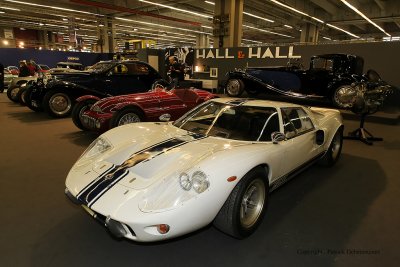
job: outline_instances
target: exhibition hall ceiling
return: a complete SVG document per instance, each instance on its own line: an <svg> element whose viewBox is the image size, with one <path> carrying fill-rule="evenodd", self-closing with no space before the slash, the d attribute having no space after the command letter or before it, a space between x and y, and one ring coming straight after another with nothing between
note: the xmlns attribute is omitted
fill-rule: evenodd
<svg viewBox="0 0 400 267"><path fill-rule="evenodd" d="M41 29L68 35L73 31L88 42L95 42L98 38L98 27L105 27L106 31L111 33L109 26L113 24L117 40L122 41L136 39L149 39L156 40L159 45L172 46L194 46L198 35L203 32L212 38L215 0L204 1L200 0L167 1L153 0L115 0L111 1L101 0L60 0L56 1L22 0L0 0L0 27L5 28L15 27L23 29ZM243 45L256 45L276 43L295 43L300 42L301 31L307 23L317 26L319 30L319 42L334 42L354 40L397 40L400 35L400 1L396 0L244 0L243 24Z"/></svg>

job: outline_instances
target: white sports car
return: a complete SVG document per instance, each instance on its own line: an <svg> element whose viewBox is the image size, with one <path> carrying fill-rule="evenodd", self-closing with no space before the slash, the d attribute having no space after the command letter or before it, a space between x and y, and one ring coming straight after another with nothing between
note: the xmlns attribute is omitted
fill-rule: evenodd
<svg viewBox="0 0 400 267"><path fill-rule="evenodd" d="M193 109L175 122L138 123L117 127L103 134L91 144L71 169L66 180L66 194L72 201L83 206L87 212L104 223L114 236L145 242L161 240L175 237L194 231L211 223L224 232L239 239L250 235L260 223L264 214L269 192L277 188L304 168L317 161L324 165L331 166L337 161L341 152L343 127L341 115L337 110L307 107L286 103L258 100L221 98L208 101Z"/></svg>

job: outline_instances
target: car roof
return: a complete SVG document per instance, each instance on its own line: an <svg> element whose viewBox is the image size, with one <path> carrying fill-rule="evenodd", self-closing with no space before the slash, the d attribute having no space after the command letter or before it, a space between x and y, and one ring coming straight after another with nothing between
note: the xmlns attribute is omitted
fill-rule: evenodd
<svg viewBox="0 0 400 267"><path fill-rule="evenodd" d="M256 99L242 98L231 98L228 97L224 98L217 98L213 99L213 101L221 103L228 103L236 105L250 106L261 107L272 107L276 108L291 107L303 107L303 106L291 103L277 101L265 100Z"/></svg>

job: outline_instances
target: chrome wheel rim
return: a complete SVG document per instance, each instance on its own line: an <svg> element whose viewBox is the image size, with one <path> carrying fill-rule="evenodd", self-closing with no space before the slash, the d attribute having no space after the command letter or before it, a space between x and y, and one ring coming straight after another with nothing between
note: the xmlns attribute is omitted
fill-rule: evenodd
<svg viewBox="0 0 400 267"><path fill-rule="evenodd" d="M263 181L259 178L252 181L248 186L244 194L241 202L240 213L240 221L241 225L245 228L251 228L258 220L263 209L265 200L265 186Z"/></svg>
<svg viewBox="0 0 400 267"><path fill-rule="evenodd" d="M10 95L12 99L16 99L17 97L17 95L20 89L21 88L17 87L13 89L12 89L10 93Z"/></svg>
<svg viewBox="0 0 400 267"><path fill-rule="evenodd" d="M342 86L337 89L334 96L334 99L337 105L344 108L350 108L353 104L354 98L356 95L357 94L355 88L351 86L347 85L346 86Z"/></svg>
<svg viewBox="0 0 400 267"><path fill-rule="evenodd" d="M231 80L229 80L226 88L229 95L234 96L235 96L239 95L240 89L240 85L239 80L235 79Z"/></svg>
<svg viewBox="0 0 400 267"><path fill-rule="evenodd" d="M84 105L79 111L79 115L78 115L80 120L82 121L82 116L85 111L89 109L92 105L90 104L88 105Z"/></svg>
<svg viewBox="0 0 400 267"><path fill-rule="evenodd" d="M26 101L25 101L26 89L23 93L22 91L21 98L22 103L24 103L25 105Z"/></svg>
<svg viewBox="0 0 400 267"><path fill-rule="evenodd" d="M336 133L332 141L332 146L331 151L333 160L334 159L336 159L339 153L341 145L341 135L338 133Z"/></svg>
<svg viewBox="0 0 400 267"><path fill-rule="evenodd" d="M56 113L54 114L62 115L66 113L70 110L72 104L70 99L66 94L62 93L57 93L53 95L52 96L49 101L49 106L52 112Z"/></svg>
<svg viewBox="0 0 400 267"><path fill-rule="evenodd" d="M118 122L118 126L119 126L132 123L140 122L140 119L138 115L134 113L128 113L126 114L125 114L120 118Z"/></svg>

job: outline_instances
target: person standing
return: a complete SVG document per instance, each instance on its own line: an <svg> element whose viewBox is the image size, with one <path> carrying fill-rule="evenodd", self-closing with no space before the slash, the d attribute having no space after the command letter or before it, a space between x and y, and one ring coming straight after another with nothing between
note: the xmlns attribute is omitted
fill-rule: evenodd
<svg viewBox="0 0 400 267"><path fill-rule="evenodd" d="M25 77L30 76L30 71L25 61L21 59L19 69L19 73L18 77Z"/></svg>
<svg viewBox="0 0 400 267"><path fill-rule="evenodd" d="M172 84L174 88L179 86L179 81L182 81L184 76L182 65L178 62L174 56L170 56L169 59L169 64L170 76L172 80Z"/></svg>
<svg viewBox="0 0 400 267"><path fill-rule="evenodd" d="M35 76L36 72L36 69L35 64L32 60L28 60L27 63L27 67L29 70L30 75L28 76Z"/></svg>
<svg viewBox="0 0 400 267"><path fill-rule="evenodd" d="M3 93L4 91L4 66L1 62L0 64L0 93Z"/></svg>

